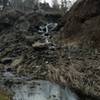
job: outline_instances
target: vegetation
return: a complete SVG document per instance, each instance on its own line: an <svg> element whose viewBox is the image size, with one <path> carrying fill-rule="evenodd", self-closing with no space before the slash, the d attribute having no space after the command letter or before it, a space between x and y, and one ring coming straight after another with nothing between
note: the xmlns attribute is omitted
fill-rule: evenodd
<svg viewBox="0 0 100 100"><path fill-rule="evenodd" d="M10 98L6 93L0 92L0 100L10 100Z"/></svg>

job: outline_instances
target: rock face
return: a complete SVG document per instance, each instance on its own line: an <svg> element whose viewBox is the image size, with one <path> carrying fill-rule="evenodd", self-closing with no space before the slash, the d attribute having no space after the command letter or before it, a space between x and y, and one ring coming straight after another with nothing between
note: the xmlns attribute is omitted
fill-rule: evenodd
<svg viewBox="0 0 100 100"><path fill-rule="evenodd" d="M100 97L100 79L99 81L100 74L97 72L100 72L99 66L100 50L99 52L100 42L100 6L100 1L98 0L81 0L76 2L69 12L65 15L63 20L65 24L61 31L60 32L62 37L63 43L67 44L66 45L65 54L63 54L67 56L65 58L65 62L64 61L62 62L66 64L58 71L59 75L58 77L65 73L61 79L66 80L66 83L70 84L70 85L80 89L86 93L86 94L99 95ZM61 51L64 51L64 47L63 50ZM69 61L67 60L69 59ZM68 61L68 64L67 62ZM64 67L65 66L67 67ZM97 69L99 70L96 70ZM54 72L55 74L55 71ZM64 73L61 73L62 72Z"/></svg>
<svg viewBox="0 0 100 100"><path fill-rule="evenodd" d="M100 2L99 0L78 0L74 5L70 11L65 15L65 20L64 18L65 23L64 30L63 28L64 36L69 37L76 37L78 36L83 38L84 37L86 38L94 41L96 45L99 45L99 40L100 36L99 32L100 30L99 26L100 27Z"/></svg>
<svg viewBox="0 0 100 100"><path fill-rule="evenodd" d="M37 13L30 13L28 14L20 12L21 11L9 10L11 11L6 11L1 14L3 15L0 15L0 55L0 83L4 83L2 81L4 76L12 76L9 71L6 73L7 69L9 70L9 67L14 76L24 76L29 78L30 79L44 79L44 80L48 79L48 71L47 64L56 64L56 63L58 59L56 48L56 44L55 46L53 42L50 41L53 41L53 36L49 32L48 30L48 33L43 32L39 33L39 29L38 28L43 25L43 26L47 24L48 20L42 15L36 12ZM4 72L5 74L5 75L3 74Z"/></svg>
<svg viewBox="0 0 100 100"><path fill-rule="evenodd" d="M44 49L48 48L48 44L46 43L41 43L37 42L34 44L32 44L32 47L35 49Z"/></svg>
<svg viewBox="0 0 100 100"><path fill-rule="evenodd" d="M10 100L10 97L9 96L6 92L0 91L0 99L3 100Z"/></svg>
<svg viewBox="0 0 100 100"><path fill-rule="evenodd" d="M11 11L3 12L1 16L0 14L0 31L2 32L3 30L7 31L5 29L5 26L7 30L8 29L15 31L13 32L17 31L17 32L19 31L24 32L28 32L26 31L31 30L32 27L34 30L37 30L38 25L44 21L41 20L45 19L42 15L35 13L37 14L29 13L27 14L20 11L14 10L9 10Z"/></svg>
<svg viewBox="0 0 100 100"><path fill-rule="evenodd" d="M23 84L15 85L13 86L12 89L15 94L13 98L15 100L22 100L20 99L25 100L78 100L76 95L70 91L71 90L66 87L62 88L62 87L56 84L52 83L48 81L38 80L39 81L34 81L30 83L32 84L21 85Z"/></svg>

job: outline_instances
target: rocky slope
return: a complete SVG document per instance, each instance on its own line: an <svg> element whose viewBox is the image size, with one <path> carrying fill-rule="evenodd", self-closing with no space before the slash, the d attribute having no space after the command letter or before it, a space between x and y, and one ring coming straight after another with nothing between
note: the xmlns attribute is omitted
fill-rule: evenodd
<svg viewBox="0 0 100 100"><path fill-rule="evenodd" d="M1 69L0 71L4 71L5 67L6 69L10 67L13 70L19 75L28 75L31 77L43 79L47 78L47 75L46 75L48 72L46 67L48 63L52 63L55 64L57 59L57 54L55 49L55 45L54 47L52 42L51 44L52 39L50 41L49 37L52 38L52 37L52 33L51 36L47 36L50 34L45 32L41 33L38 32L40 26L46 24L47 22L47 20L42 16L38 14L29 14L27 15L23 13L15 11L9 11L1 16L0 19L0 40L0 69ZM41 73L42 71L42 73L40 76L39 74ZM34 73L34 75L30 75L33 73ZM38 73L39 71L40 73Z"/></svg>
<svg viewBox="0 0 100 100"><path fill-rule="evenodd" d="M93 99L99 100L100 98L97 98L97 96L100 96L100 72L100 63L99 40L99 30L100 18L99 16L100 12L99 7L100 1L98 0L81 0L75 3L75 4L67 14L63 17L63 22L62 20L63 25L62 29L57 33L60 33L60 37L59 39L59 34L54 34L56 33L51 31L47 33L46 34L45 29L42 33L38 31L40 26L45 26L48 22L46 18L42 15L34 14L33 13L27 14L17 11L10 11L5 13L0 16L0 87L3 84L9 87L12 82L17 82L20 80L12 80L13 78L11 77L20 77L23 82L23 79L27 80L41 79L45 80L49 80L61 85L67 85L70 87L74 88L79 95L81 99L82 100L95 100ZM5 79L5 77L9 79L11 81L10 84Z"/></svg>
<svg viewBox="0 0 100 100"><path fill-rule="evenodd" d="M93 39L97 41L99 41L99 36L100 38L99 32L100 16L100 12L99 8L100 10L99 4L100 6L100 1L96 0L78 0L74 5L70 11L66 14L64 18L66 18L63 20L67 23L65 23L64 30L63 30L66 36L72 36L76 37L74 36L78 37L76 36L82 37L80 36L84 37L83 36L87 37L87 36L91 39Z"/></svg>
<svg viewBox="0 0 100 100"><path fill-rule="evenodd" d="M59 33L60 33L60 39L63 47L62 48L63 55L61 55L66 57L62 57L63 61L63 66L59 67L61 68L58 77L60 76L64 76L60 80L62 79L62 81L72 86L73 87L78 88L83 91L87 94L100 96L100 74L100 54L99 50L100 44L100 12L100 1L98 0L78 0L71 9L64 17L63 21L62 21L64 25ZM68 62L69 59L69 64ZM65 52L64 50L65 48Z"/></svg>

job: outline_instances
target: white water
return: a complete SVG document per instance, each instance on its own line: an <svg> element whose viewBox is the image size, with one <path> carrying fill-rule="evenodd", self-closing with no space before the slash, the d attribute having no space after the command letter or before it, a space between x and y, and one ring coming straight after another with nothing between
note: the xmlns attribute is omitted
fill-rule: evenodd
<svg viewBox="0 0 100 100"><path fill-rule="evenodd" d="M42 33L49 33L49 32L54 30L58 25L57 23L47 23L46 25L40 26L40 28L39 32Z"/></svg>
<svg viewBox="0 0 100 100"><path fill-rule="evenodd" d="M34 82L33 82L23 85L24 84L20 85L16 85L12 87L12 91L13 90L15 94L13 98L13 100L77 100L75 95L68 89L66 88L64 89L59 86L59 85L51 83L47 81L36 81Z"/></svg>

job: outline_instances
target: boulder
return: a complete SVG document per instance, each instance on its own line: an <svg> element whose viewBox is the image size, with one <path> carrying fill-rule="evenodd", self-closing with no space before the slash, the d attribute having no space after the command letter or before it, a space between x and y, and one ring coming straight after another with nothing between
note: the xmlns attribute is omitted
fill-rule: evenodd
<svg viewBox="0 0 100 100"><path fill-rule="evenodd" d="M32 47L35 49L44 49L48 48L48 44L46 43L37 42L33 44L32 43Z"/></svg>
<svg viewBox="0 0 100 100"><path fill-rule="evenodd" d="M13 58L9 57L6 57L1 59L1 63L6 64L8 64L12 62Z"/></svg>
<svg viewBox="0 0 100 100"><path fill-rule="evenodd" d="M12 67L15 67L22 63L23 59L22 55L21 57L19 57L14 60L13 61L11 64Z"/></svg>

